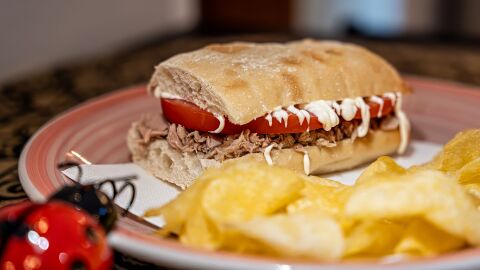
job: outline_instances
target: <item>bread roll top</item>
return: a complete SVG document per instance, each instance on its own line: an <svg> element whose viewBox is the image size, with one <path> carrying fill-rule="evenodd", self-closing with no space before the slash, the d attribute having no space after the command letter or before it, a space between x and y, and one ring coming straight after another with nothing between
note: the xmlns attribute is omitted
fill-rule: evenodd
<svg viewBox="0 0 480 270"><path fill-rule="evenodd" d="M308 103L317 100L341 100L346 98L365 97L391 92L408 92L409 90L396 70L382 58L364 48L352 44L329 41L302 40L284 44L270 43L257 44L253 43L237 42L225 44L213 44L198 50L177 55L159 64L149 84L148 90L159 98L162 93L174 95L193 103L213 113L225 116L230 121L236 124L245 124L272 111L279 106L285 107L291 105Z"/></svg>

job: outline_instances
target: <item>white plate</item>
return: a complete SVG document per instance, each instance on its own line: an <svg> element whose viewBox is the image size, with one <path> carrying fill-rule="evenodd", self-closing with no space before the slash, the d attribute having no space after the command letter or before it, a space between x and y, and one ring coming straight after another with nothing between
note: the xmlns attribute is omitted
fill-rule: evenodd
<svg viewBox="0 0 480 270"><path fill-rule="evenodd" d="M42 201L51 193L63 185L66 181L56 169L56 164L64 159L65 153L74 150L89 158L92 162L108 164L129 162L129 156L125 141L125 134L131 122L139 117L141 113L161 110L158 102L146 95L144 86L137 86L100 97L76 107L49 122L33 136L23 150L19 163L19 176L25 190L32 200ZM388 267L400 269L480 269L480 249L468 249L432 258L425 258L406 261L392 258L386 261L368 260L327 263L298 260L288 260L248 255L241 255L224 252L211 252L185 247L175 241L158 238L151 235L152 228L133 218L122 218L118 225L118 229L110 235L110 243L116 249L144 260L159 264L187 268L222 269L339 269L378 268L383 269ZM418 141L406 156L398 160L404 165L428 160L436 149L435 144L445 143L459 130L480 126L480 89L457 84L412 77L407 77L408 83L414 87L415 93L406 99L406 110L412 122L414 139ZM351 178L359 171L342 173L340 178Z"/></svg>

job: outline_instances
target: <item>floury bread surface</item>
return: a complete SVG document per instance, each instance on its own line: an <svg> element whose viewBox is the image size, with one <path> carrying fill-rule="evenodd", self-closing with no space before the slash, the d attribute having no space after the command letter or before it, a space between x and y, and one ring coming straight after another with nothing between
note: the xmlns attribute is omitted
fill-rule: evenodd
<svg viewBox="0 0 480 270"><path fill-rule="evenodd" d="M270 43L261 44L238 42L226 44L213 44L192 52L177 55L158 65L148 87L149 91L157 96L161 93L173 94L193 103L213 113L226 116L231 123L243 124L272 111L277 107L308 103L317 100L341 100L346 98L365 97L391 92L405 92L410 91L395 69L383 59L364 48L351 44L329 41L303 40L284 44Z"/></svg>

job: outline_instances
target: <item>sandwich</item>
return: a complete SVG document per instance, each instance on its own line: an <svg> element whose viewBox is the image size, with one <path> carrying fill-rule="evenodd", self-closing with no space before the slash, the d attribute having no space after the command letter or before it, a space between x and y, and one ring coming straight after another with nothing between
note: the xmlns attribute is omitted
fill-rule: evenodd
<svg viewBox="0 0 480 270"><path fill-rule="evenodd" d="M320 174L349 169L384 155L405 152L409 139L409 122L402 108L403 95L411 91L392 66L379 56L357 45L330 41L301 40L284 44L270 43L261 44L241 42L210 45L195 51L176 55L157 66L147 88L148 92L161 103L157 112L146 114L132 124L127 136L127 141L133 161L157 177L186 189L205 169L236 160L252 160L289 168L307 174Z"/></svg>

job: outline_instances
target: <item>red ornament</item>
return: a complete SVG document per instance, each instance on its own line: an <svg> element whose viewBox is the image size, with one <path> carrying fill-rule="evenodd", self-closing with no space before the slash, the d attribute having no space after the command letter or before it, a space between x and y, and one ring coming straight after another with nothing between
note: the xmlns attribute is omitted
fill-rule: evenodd
<svg viewBox="0 0 480 270"><path fill-rule="evenodd" d="M5 207L0 210L1 233L0 238L0 270L13 270L26 269L30 270L45 269L79 269L102 270L111 269L113 261L112 252L107 243L105 231L94 218L84 211L73 207L69 204L59 201L54 201L44 204L34 204L27 202Z"/></svg>

